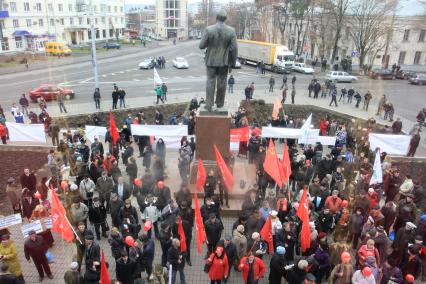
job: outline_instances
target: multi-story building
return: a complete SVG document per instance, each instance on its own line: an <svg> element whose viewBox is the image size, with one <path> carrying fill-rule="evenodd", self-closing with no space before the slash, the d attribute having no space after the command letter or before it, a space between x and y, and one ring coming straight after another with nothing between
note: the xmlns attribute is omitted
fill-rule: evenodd
<svg viewBox="0 0 426 284"><path fill-rule="evenodd" d="M0 34L1 46L0 53L10 52L33 51L44 51L44 42L53 40L60 41L70 44L79 44L90 41L92 36L90 31L92 12L91 7L93 7L93 16L96 33L96 40L106 40L120 37L124 34L125 23L124 0L4 0L0 1Z"/></svg>
<svg viewBox="0 0 426 284"><path fill-rule="evenodd" d="M165 38L171 38L186 39L188 36L188 19L187 0L156 0L156 35Z"/></svg>
<svg viewBox="0 0 426 284"><path fill-rule="evenodd" d="M155 28L156 16L156 11L154 6L147 6L143 8L134 9L130 9L126 14L126 23L127 27L126 28L132 31L137 31L139 35L149 36L154 33Z"/></svg>

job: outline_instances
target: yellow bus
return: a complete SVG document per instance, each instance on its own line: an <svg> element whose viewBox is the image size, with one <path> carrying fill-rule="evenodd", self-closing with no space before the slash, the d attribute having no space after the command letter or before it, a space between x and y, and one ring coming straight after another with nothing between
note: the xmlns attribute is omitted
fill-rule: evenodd
<svg viewBox="0 0 426 284"><path fill-rule="evenodd" d="M69 48L62 42L46 42L45 45L45 53L48 55L53 55L67 56L71 55L72 52L70 48Z"/></svg>

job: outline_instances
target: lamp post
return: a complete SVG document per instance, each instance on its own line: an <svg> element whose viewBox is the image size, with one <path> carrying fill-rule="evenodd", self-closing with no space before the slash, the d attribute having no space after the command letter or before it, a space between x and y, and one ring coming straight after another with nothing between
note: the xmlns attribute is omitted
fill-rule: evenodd
<svg viewBox="0 0 426 284"><path fill-rule="evenodd" d="M90 19L91 37L92 63L93 67L95 84L95 88L99 88L99 84L98 71L97 64L96 45L96 34L94 22L94 9L92 4L92 0L90 0L89 4L90 14Z"/></svg>

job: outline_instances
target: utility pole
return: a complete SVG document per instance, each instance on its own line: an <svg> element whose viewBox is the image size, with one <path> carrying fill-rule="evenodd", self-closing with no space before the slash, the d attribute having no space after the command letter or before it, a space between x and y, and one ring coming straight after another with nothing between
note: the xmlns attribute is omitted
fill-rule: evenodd
<svg viewBox="0 0 426 284"><path fill-rule="evenodd" d="M93 67L95 84L95 88L99 88L98 70L97 66L96 47L96 35L95 26L94 13L94 9L92 4L92 0L90 0L89 4L90 14L90 19L91 35L92 63Z"/></svg>

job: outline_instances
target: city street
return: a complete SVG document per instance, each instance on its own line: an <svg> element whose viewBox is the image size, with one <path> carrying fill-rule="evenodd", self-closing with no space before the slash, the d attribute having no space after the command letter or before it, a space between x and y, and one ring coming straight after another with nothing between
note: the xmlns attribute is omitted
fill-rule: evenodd
<svg viewBox="0 0 426 284"><path fill-rule="evenodd" d="M136 98L153 96L153 70L138 70L138 63L149 57L165 56L167 62L165 69L158 70L161 77L167 84L170 94L197 93L204 97L205 82L206 78L203 60L203 52L198 49L198 40L180 42L175 46L171 44L144 49L137 53L102 59L98 61L99 77L102 100L111 100L111 90L114 83L125 90L128 98ZM43 83L52 83L71 88L76 92L76 98L67 104L93 102L92 96L94 88L93 69L89 58L87 63L79 63L26 72L14 73L0 76L0 83L4 91L0 95L0 104L7 110L13 102L17 102L20 94L25 93ZM410 85L407 81L398 80L388 81L373 80L359 75L359 81L352 86L363 95L369 89L373 95L372 105L376 104L382 94L386 94L394 105L396 116L400 116L414 123L416 114L424 104L425 86ZM234 88L239 92L231 97L238 101L243 98L243 88L251 82L255 83L255 93L266 93L268 88L269 72L264 75L256 74L254 66L243 66L242 69L233 70L236 83ZM297 75L296 89L298 96L307 93L307 87L313 76L296 73L287 76ZM190 68L179 70L173 67L171 61L178 56L183 56L188 60ZM280 88L282 75L274 74L276 81L276 88ZM317 68L315 76L320 80L324 79L325 73L321 73ZM352 84L344 83L339 83L338 88L349 88ZM109 51L113 57L115 51Z"/></svg>

